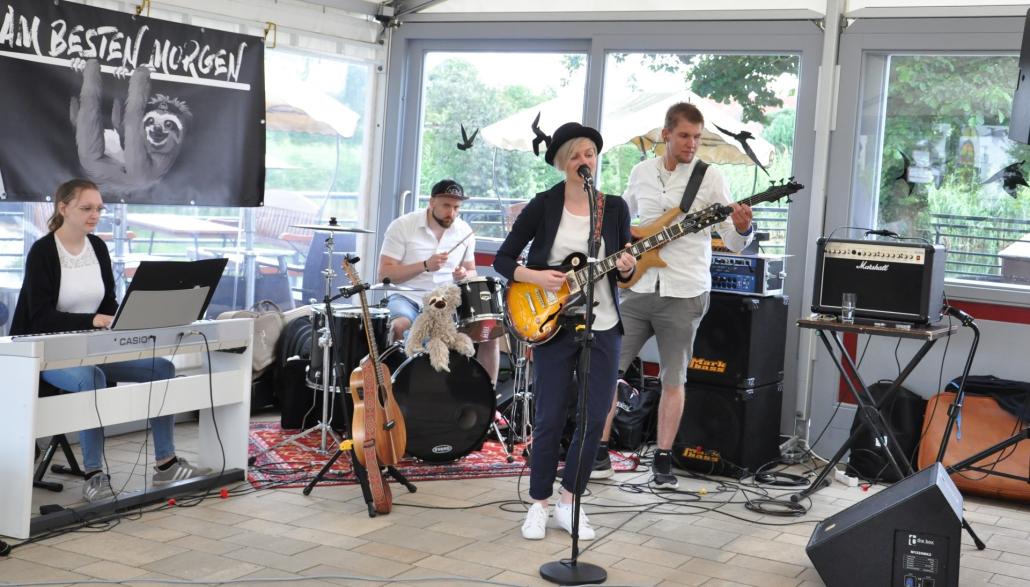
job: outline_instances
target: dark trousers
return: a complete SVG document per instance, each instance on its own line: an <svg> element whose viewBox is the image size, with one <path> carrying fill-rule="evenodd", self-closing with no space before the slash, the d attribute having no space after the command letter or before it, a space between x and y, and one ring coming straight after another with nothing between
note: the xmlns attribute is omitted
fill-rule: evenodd
<svg viewBox="0 0 1030 587"><path fill-rule="evenodd" d="M535 409L530 474L530 498L543 501L552 495L558 460L561 437L567 418L568 390L578 363L580 348L571 328L565 327L550 342L533 348ZM606 418L612 403L617 377L618 362L622 336L617 326L607 330L594 333L588 381L586 428L582 463L579 459L582 421L579 421L566 457L566 465L562 485L566 491L574 492L573 483L579 470L579 487L577 493L582 493L588 481Z"/></svg>

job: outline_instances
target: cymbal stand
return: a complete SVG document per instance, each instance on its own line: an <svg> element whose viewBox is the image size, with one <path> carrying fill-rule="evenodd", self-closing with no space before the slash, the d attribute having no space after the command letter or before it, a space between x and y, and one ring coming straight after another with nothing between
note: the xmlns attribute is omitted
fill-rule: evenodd
<svg viewBox="0 0 1030 587"><path fill-rule="evenodd" d="M326 267L321 273L324 277L323 324L317 331L319 335L318 343L323 356L320 382L314 384L315 392L321 387L323 396L321 420L315 425L289 437L249 458L247 463L252 466L258 457L287 444L294 444L303 449L328 454L327 436L331 436L335 445L339 445L340 439L332 429L329 422L330 392L340 392L341 387L338 380L335 359L331 350L336 335L332 331L332 287L336 274L333 270L332 265L334 243L333 232L329 232L325 242L325 254L328 260ZM320 443L318 448L313 448L296 441L316 430L320 431ZM312 310L313 318L320 310ZM344 420L349 422L349 418L345 414Z"/></svg>
<svg viewBox="0 0 1030 587"><path fill-rule="evenodd" d="M516 337L508 334L510 346L515 356L513 397L508 417L509 427L509 434L507 438L506 447L509 454L514 451L515 442L527 443L527 452L532 426L533 406L532 402L533 396L530 386L531 377L530 354L530 346ZM514 431L518 428L518 434Z"/></svg>

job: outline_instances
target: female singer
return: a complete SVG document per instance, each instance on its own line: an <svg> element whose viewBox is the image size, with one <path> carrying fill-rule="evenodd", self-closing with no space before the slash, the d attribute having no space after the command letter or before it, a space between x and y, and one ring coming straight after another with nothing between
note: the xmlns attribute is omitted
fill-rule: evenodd
<svg viewBox="0 0 1030 587"><path fill-rule="evenodd" d="M565 180L534 197L521 212L497 253L494 268L507 279L532 283L552 292L559 291L565 280L565 273L557 270L528 268L557 266L572 252L586 253L591 232L588 197L578 170L585 164L594 175L603 139L595 129L572 122L559 126L548 145L544 160L565 174ZM580 448L581 429L577 428L567 453L559 500L554 511L558 525L571 533L573 495L585 489L616 385L619 351L622 338L616 280L629 280L635 268L636 258L624 252L616 261L616 270L598 282L594 292L595 301L591 363L588 380L585 441ZM537 347L534 353L534 392L535 408L529 493L533 501L522 527L523 538L535 540L544 538L548 515L548 503L556 476L560 439L565 424L569 389L578 360L580 348L573 327L564 327L549 341ZM603 196L602 245L597 258L629 245L631 239L629 206L620 198ZM579 539L592 540L595 534L584 512L580 508ZM531 240L526 267L515 260Z"/></svg>
<svg viewBox="0 0 1030 587"><path fill-rule="evenodd" d="M110 327L117 305L111 261L106 244L93 233L105 208L98 187L89 180L74 179L61 184L56 191L54 212L48 222L49 233L35 242L28 253L23 281L11 326L10 335L39 334ZM175 376L174 366L167 359L155 357L137 360L43 371L40 377L47 383L68 393L107 388L108 381L141 382L169 379ZM152 483L159 485L209 473L210 469L193 466L175 455L172 414L149 419L153 434L156 465ZM79 432L86 481L83 486L83 498L92 503L114 496L109 474L103 473L104 428L97 428Z"/></svg>

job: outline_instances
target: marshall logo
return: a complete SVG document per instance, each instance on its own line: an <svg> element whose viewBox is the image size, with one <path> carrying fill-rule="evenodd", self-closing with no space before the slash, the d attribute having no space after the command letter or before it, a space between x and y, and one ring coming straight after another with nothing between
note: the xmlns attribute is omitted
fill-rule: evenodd
<svg viewBox="0 0 1030 587"><path fill-rule="evenodd" d="M885 272L889 270L889 264L873 264L866 261L863 261L856 265L856 269L866 270L871 271L880 271Z"/></svg>

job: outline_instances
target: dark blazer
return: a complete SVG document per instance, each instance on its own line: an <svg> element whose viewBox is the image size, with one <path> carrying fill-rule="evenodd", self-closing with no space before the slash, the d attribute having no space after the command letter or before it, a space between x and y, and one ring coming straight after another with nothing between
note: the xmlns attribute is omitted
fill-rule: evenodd
<svg viewBox="0 0 1030 587"><path fill-rule="evenodd" d="M93 247L98 260L105 291L104 297L96 312L86 314L62 312L57 310L61 279L61 266L54 234L52 231L35 242L28 253L23 281L10 329L10 335L39 334L93 328L93 318L96 313L114 315L118 306L115 294L115 285L111 260L106 244L98 236L87 234L87 241Z"/></svg>
<svg viewBox="0 0 1030 587"><path fill-rule="evenodd" d="M508 280L513 280L518 258L528 243L532 241L527 257L527 266L533 268L547 267L550 253L562 216L564 204L565 182L563 181L546 191L539 193L529 202L518 216L510 232L497 251L493 268ZM626 243L633 242L630 230L630 215L627 203L620 197L606 195L602 231L602 236L607 254L623 249ZM619 297L617 285L617 271L611 271L606 276L616 308L619 313ZM621 313L619 327L621 332Z"/></svg>

